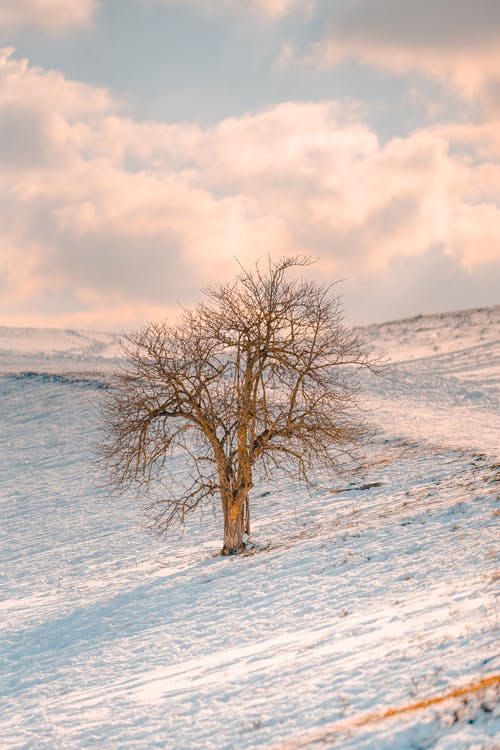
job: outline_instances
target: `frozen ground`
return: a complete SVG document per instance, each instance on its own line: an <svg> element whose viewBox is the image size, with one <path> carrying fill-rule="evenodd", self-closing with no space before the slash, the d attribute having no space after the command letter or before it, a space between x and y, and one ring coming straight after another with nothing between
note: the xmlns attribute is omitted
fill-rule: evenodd
<svg viewBox="0 0 500 750"><path fill-rule="evenodd" d="M366 404L374 429L360 466L329 476L310 494L293 482L256 487L253 508L255 538L271 545L267 551L243 558L213 558L221 543L219 517L191 519L183 537L160 542L143 529L141 514L131 501L107 497L92 458L92 445L98 437L97 412L105 376L117 356L116 337L83 332L0 329L0 466L1 550L0 747L11 750L84 750L305 748L477 750L499 748L498 690L490 689L357 727L352 722L365 715L435 697L500 673L498 650L498 529L500 489L500 307L371 326L366 332L372 341L400 362L388 380L366 379Z"/></svg>

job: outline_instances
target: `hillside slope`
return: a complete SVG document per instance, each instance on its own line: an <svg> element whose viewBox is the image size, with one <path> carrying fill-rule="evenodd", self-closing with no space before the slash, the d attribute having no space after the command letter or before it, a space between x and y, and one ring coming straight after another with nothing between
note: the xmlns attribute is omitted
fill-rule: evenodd
<svg viewBox="0 0 500 750"><path fill-rule="evenodd" d="M106 373L116 360L116 337L92 333L0 329L0 433L0 480L2 593L0 663L2 667L0 737L8 750L110 750L158 748L224 750L279 747L332 747L377 750L496 748L499 725L496 688L356 727L349 720L438 695L500 673L498 650L498 528L500 488L500 307L374 325L364 331L373 343L399 361L387 379L364 377L365 404L373 429L359 464L327 477L310 493L294 482L262 484L254 489L254 536L269 548L255 555L229 559L213 557L221 543L219 513L189 519L184 537L158 541L143 528L143 517L131 498L108 497L94 461L92 445L99 439L98 408Z"/></svg>

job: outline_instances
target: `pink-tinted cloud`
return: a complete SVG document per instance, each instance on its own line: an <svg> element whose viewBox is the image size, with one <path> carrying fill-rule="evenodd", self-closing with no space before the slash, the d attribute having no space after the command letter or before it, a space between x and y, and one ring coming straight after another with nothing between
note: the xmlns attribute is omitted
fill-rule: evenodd
<svg viewBox="0 0 500 750"><path fill-rule="evenodd" d="M464 276L500 262L500 190L499 145L493 126L444 126L419 131L383 144L355 112L347 112L337 103L283 103L260 113L225 120L207 130L191 124L139 123L121 116L119 108L106 91L67 80L59 74L35 68L5 52L0 61L0 147L0 313L5 322L106 326L127 326L172 310L178 300L190 303L204 284L234 274L234 255L247 264L265 256L306 251L319 258L318 273L323 278L371 279L377 285L402 261L416 262L433 250Z"/></svg>
<svg viewBox="0 0 500 750"><path fill-rule="evenodd" d="M496 0L386 0L358 0L348 4L332 18L326 37L318 46L317 53L323 63L335 64L347 58L356 59L368 65L374 65L397 74L405 74L416 71L452 84L466 97L482 95L489 104L493 103L500 78L500 3Z"/></svg>
<svg viewBox="0 0 500 750"><path fill-rule="evenodd" d="M16 29L23 26L37 26L49 31L60 32L73 27L84 26L90 22L97 8L97 0L3 0L0 4L0 25L9 29Z"/></svg>
<svg viewBox="0 0 500 750"><path fill-rule="evenodd" d="M490 216L491 231L474 237L470 225L470 208L481 206L500 218L500 172L494 162L477 162L453 152L454 141L445 135L445 129L425 129L381 145L375 134L363 123L353 121L341 122L339 105L325 104L284 104L258 115L226 120L205 136L203 152L200 156L200 179L214 191L242 191L258 203L261 211L269 215L279 215L289 232L294 249L302 247L321 256L340 274L350 274L357 265L375 272L386 270L394 258L418 255L438 244L459 263L480 264L500 256L494 236L500 238L496 221ZM478 130L473 148L481 150L486 134Z"/></svg>

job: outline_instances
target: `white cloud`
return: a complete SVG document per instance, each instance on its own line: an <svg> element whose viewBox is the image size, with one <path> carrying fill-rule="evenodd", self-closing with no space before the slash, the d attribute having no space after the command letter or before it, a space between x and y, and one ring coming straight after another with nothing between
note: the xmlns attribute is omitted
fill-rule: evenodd
<svg viewBox="0 0 500 750"><path fill-rule="evenodd" d="M107 91L67 80L59 74L35 68L6 52L0 59L0 312L5 321L26 323L26 315L37 313L41 323L81 325L129 325L171 309L178 299L188 303L208 281L233 275L233 256L249 263L266 255L306 251L319 258L318 273L324 278L371 278L376 285L403 259L414 262L434 248L464 275L500 262L500 145L495 127L450 125L418 131L382 145L373 131L352 113L345 114L338 103L284 103L257 114L227 119L207 130L190 124L138 123L122 116Z"/></svg>
<svg viewBox="0 0 500 750"><path fill-rule="evenodd" d="M29 25L37 26L50 31L63 31L72 27L83 26L87 25L91 20L97 7L97 0L3 0L0 4L0 25L10 29L15 29L22 26Z"/></svg>
<svg viewBox="0 0 500 750"><path fill-rule="evenodd" d="M101 118L113 107L111 98L106 90L65 79L63 75L53 71L45 72L38 68L29 66L28 61L13 59L13 49L0 50L0 159L3 169L17 169L59 165L76 157L76 140L78 133L74 123L85 124Z"/></svg>

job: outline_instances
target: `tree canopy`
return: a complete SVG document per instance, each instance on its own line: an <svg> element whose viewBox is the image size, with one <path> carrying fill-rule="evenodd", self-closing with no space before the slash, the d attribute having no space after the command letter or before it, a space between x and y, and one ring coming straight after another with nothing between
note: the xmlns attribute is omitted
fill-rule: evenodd
<svg viewBox="0 0 500 750"><path fill-rule="evenodd" d="M243 550L250 533L250 495L256 470L262 478L287 473L310 484L318 468L337 466L339 458L360 435L360 425L356 411L358 390L354 373L360 367L372 368L376 363L357 336L344 325L341 304L331 284L320 285L299 275L312 261L307 257L291 257L268 263L264 273L257 264L252 271L242 267L233 282L216 284L204 290L204 300L194 308L185 310L176 323L150 323L125 338L123 347L126 365L116 374L106 402L104 456L113 483L120 491L134 486L146 496L156 487L149 509L153 527L161 533L184 521L186 514L217 498L222 504L224 523L223 554ZM186 472L169 478L169 462L180 448L186 460Z"/></svg>

